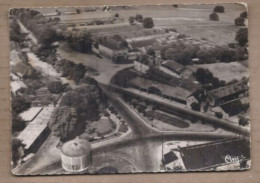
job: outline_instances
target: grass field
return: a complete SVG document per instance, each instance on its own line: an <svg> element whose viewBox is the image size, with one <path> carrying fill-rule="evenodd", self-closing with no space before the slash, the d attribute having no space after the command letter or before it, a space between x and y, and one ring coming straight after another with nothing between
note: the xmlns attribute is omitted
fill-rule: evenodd
<svg viewBox="0 0 260 183"><path fill-rule="evenodd" d="M154 23L156 27L169 28L175 28L178 32L186 34L198 39L205 38L220 45L229 43L234 42L236 31L241 27L236 27L234 24L234 19L238 17L241 12L245 11L245 7L241 5L228 4L224 4L225 9L226 13L219 13L219 21L213 22L209 20L209 15L212 11L215 5L180 5L178 9L171 6L159 6L155 8L154 6L139 6L137 10L117 11L119 15L127 20L129 16L134 16L139 13L143 15L143 17L151 17L154 19Z"/></svg>
<svg viewBox="0 0 260 183"><path fill-rule="evenodd" d="M201 68L206 68L210 70L213 74L213 75L221 80L228 82L234 79L240 80L244 77L249 77L249 71L247 67L242 64L238 62L232 62L228 63L222 63L206 64L196 65L196 67Z"/></svg>

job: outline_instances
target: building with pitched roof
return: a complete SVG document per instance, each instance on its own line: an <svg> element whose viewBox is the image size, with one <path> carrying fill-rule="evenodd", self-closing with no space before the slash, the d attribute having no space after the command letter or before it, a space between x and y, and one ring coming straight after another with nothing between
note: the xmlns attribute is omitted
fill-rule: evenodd
<svg viewBox="0 0 260 183"><path fill-rule="evenodd" d="M236 99L240 97L240 96L242 97L248 95L249 86L248 85L247 81L241 81L243 82L238 82L231 85L226 86L222 87L212 90L208 91L207 96L208 94L208 101L211 106L215 106L223 104Z"/></svg>

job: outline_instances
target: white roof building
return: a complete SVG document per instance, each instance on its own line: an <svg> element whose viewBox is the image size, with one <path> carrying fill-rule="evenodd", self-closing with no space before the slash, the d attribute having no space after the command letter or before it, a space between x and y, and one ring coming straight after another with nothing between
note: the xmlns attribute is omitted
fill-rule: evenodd
<svg viewBox="0 0 260 183"><path fill-rule="evenodd" d="M51 117L51 115L54 109L54 107L53 105L49 105L49 106L43 108L42 110L33 121L29 123L23 131L19 134L18 139L20 139L25 146L25 149L29 149L32 145L42 133L46 128L49 121Z"/></svg>
<svg viewBox="0 0 260 183"><path fill-rule="evenodd" d="M41 111L42 111L43 107L32 107L26 111L22 112L20 115L21 118L25 121L33 121Z"/></svg>

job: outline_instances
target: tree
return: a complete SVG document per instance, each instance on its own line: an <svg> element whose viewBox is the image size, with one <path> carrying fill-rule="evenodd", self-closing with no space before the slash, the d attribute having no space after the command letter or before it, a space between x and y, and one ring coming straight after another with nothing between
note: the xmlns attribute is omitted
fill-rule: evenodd
<svg viewBox="0 0 260 183"><path fill-rule="evenodd" d="M72 79L76 82L74 83L79 83L80 80L84 78L86 71L86 69L84 65L80 63L81 64L78 64L74 67Z"/></svg>
<svg viewBox="0 0 260 183"><path fill-rule="evenodd" d="M235 19L234 22L236 26L245 26L245 19L241 17L239 17Z"/></svg>
<svg viewBox="0 0 260 183"><path fill-rule="evenodd" d="M73 107L75 108L78 115L79 119L84 121L87 120L92 120L97 118L99 113L106 104L106 99L104 95L98 85L88 84L82 84L75 88L75 89L68 92L64 95L63 95L61 99L60 106L64 106Z"/></svg>
<svg viewBox="0 0 260 183"><path fill-rule="evenodd" d="M218 118L222 118L223 116L222 112L215 112L215 116Z"/></svg>
<svg viewBox="0 0 260 183"><path fill-rule="evenodd" d="M239 125L244 126L248 125L249 124L249 120L243 116L240 116L239 119Z"/></svg>
<svg viewBox="0 0 260 183"><path fill-rule="evenodd" d="M84 53L90 53L92 49L92 41L90 32L89 32L85 30L80 30L82 31L73 31L69 33L66 35L66 39L69 44L71 48L77 51Z"/></svg>
<svg viewBox="0 0 260 183"><path fill-rule="evenodd" d="M225 10L224 6L216 6L213 10L213 12L220 13L224 13L225 11Z"/></svg>
<svg viewBox="0 0 260 183"><path fill-rule="evenodd" d="M147 50L147 54L151 56L155 56L155 52L154 49L150 48Z"/></svg>
<svg viewBox="0 0 260 183"><path fill-rule="evenodd" d="M209 15L209 19L213 21L219 21L219 17L217 13L214 12Z"/></svg>
<svg viewBox="0 0 260 183"><path fill-rule="evenodd" d="M154 26L153 19L149 17L148 17L144 19L143 22L143 27L146 28L153 28Z"/></svg>
<svg viewBox="0 0 260 183"><path fill-rule="evenodd" d="M117 13L113 16L115 17L119 17L119 14Z"/></svg>
<svg viewBox="0 0 260 183"><path fill-rule="evenodd" d="M200 104L196 102L193 102L191 105L191 109L195 111L200 111Z"/></svg>
<svg viewBox="0 0 260 183"><path fill-rule="evenodd" d="M63 90L63 86L61 82L62 81L52 81L47 84L48 90L52 93L61 93Z"/></svg>
<svg viewBox="0 0 260 183"><path fill-rule="evenodd" d="M12 141L12 158L13 168L17 166L18 161L19 161L22 157L21 147L22 149L24 145L22 144L21 140L17 139L18 138L13 138Z"/></svg>
<svg viewBox="0 0 260 183"><path fill-rule="evenodd" d="M247 11L245 11L241 13L240 16L242 18L247 18L248 16L248 15Z"/></svg>
<svg viewBox="0 0 260 183"><path fill-rule="evenodd" d="M13 113L12 116L12 133L19 132L23 130L26 126L26 124L24 120L19 116L17 114Z"/></svg>
<svg viewBox="0 0 260 183"><path fill-rule="evenodd" d="M50 120L49 126L51 129L54 135L60 138L61 141L63 142L69 139L74 137L73 134L72 134L75 128L78 123L77 116L76 112L73 111L76 109L66 106L62 106L58 108L52 115L51 122Z"/></svg>
<svg viewBox="0 0 260 183"><path fill-rule="evenodd" d="M246 28L242 28L238 30L236 34L236 38L235 36L236 42L237 40L240 45L241 46L245 46L248 41L248 29Z"/></svg>
<svg viewBox="0 0 260 183"><path fill-rule="evenodd" d="M13 113L18 114L24 111L25 111L30 108L31 104L32 103L23 97L21 96L15 96L14 98L13 96L12 103L12 109Z"/></svg>
<svg viewBox="0 0 260 183"><path fill-rule="evenodd" d="M130 16L129 19L128 19L130 24L133 24L135 20L136 19L132 16Z"/></svg>
<svg viewBox="0 0 260 183"><path fill-rule="evenodd" d="M136 21L141 23L142 21L143 23L143 16L140 14L136 14L135 19Z"/></svg>
<svg viewBox="0 0 260 183"><path fill-rule="evenodd" d="M76 9L76 13L79 14L81 13L81 10L80 9Z"/></svg>

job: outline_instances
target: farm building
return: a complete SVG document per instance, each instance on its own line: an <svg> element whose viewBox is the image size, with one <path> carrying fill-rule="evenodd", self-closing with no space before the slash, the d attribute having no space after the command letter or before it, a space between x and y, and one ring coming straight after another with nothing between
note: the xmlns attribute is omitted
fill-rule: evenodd
<svg viewBox="0 0 260 183"><path fill-rule="evenodd" d="M184 70L185 69L183 65L180 64L173 60L168 60L164 62L163 62L159 68L162 71L177 78L180 78L181 76L181 74Z"/></svg>
<svg viewBox="0 0 260 183"><path fill-rule="evenodd" d="M250 142L246 139L242 139L238 138L238 139L225 140L192 146L183 147L179 148L181 155L182 160L184 164L186 170L190 171L199 170L208 170L217 169L218 167L231 165L240 167L250 159ZM244 168L246 167L241 167Z"/></svg>
<svg viewBox="0 0 260 183"><path fill-rule="evenodd" d="M248 89L249 89L248 85L246 81L241 81L243 82L238 82L234 84L222 87L212 90L207 93L208 97L208 101L211 106L215 106L223 104L236 99L240 97L246 96L248 93Z"/></svg>
<svg viewBox="0 0 260 183"><path fill-rule="evenodd" d="M108 47L101 45L100 43L98 47L99 51L99 54L107 58L112 60L117 63L121 63L119 62L127 60L128 50L127 48L120 49L114 50L116 49L112 49Z"/></svg>
<svg viewBox="0 0 260 183"><path fill-rule="evenodd" d="M191 92L190 92L179 87L175 87L168 85L156 82L151 80L145 79L141 77L137 77L129 81L129 86L152 94L158 95L171 100L181 103L186 105L187 101L187 97L191 95Z"/></svg>
<svg viewBox="0 0 260 183"><path fill-rule="evenodd" d="M91 163L91 145L88 141L81 139L76 138L76 139L64 143L61 149L61 158L62 166L66 171L73 172L81 172L87 169Z"/></svg>
<svg viewBox="0 0 260 183"><path fill-rule="evenodd" d="M22 144L26 145L24 147L25 154L33 153L36 152L41 145L48 136L50 132L50 130L47 125L51 117L51 114L54 108L51 104L50 106L44 107L40 113L33 119L19 135L17 138L21 140Z"/></svg>

